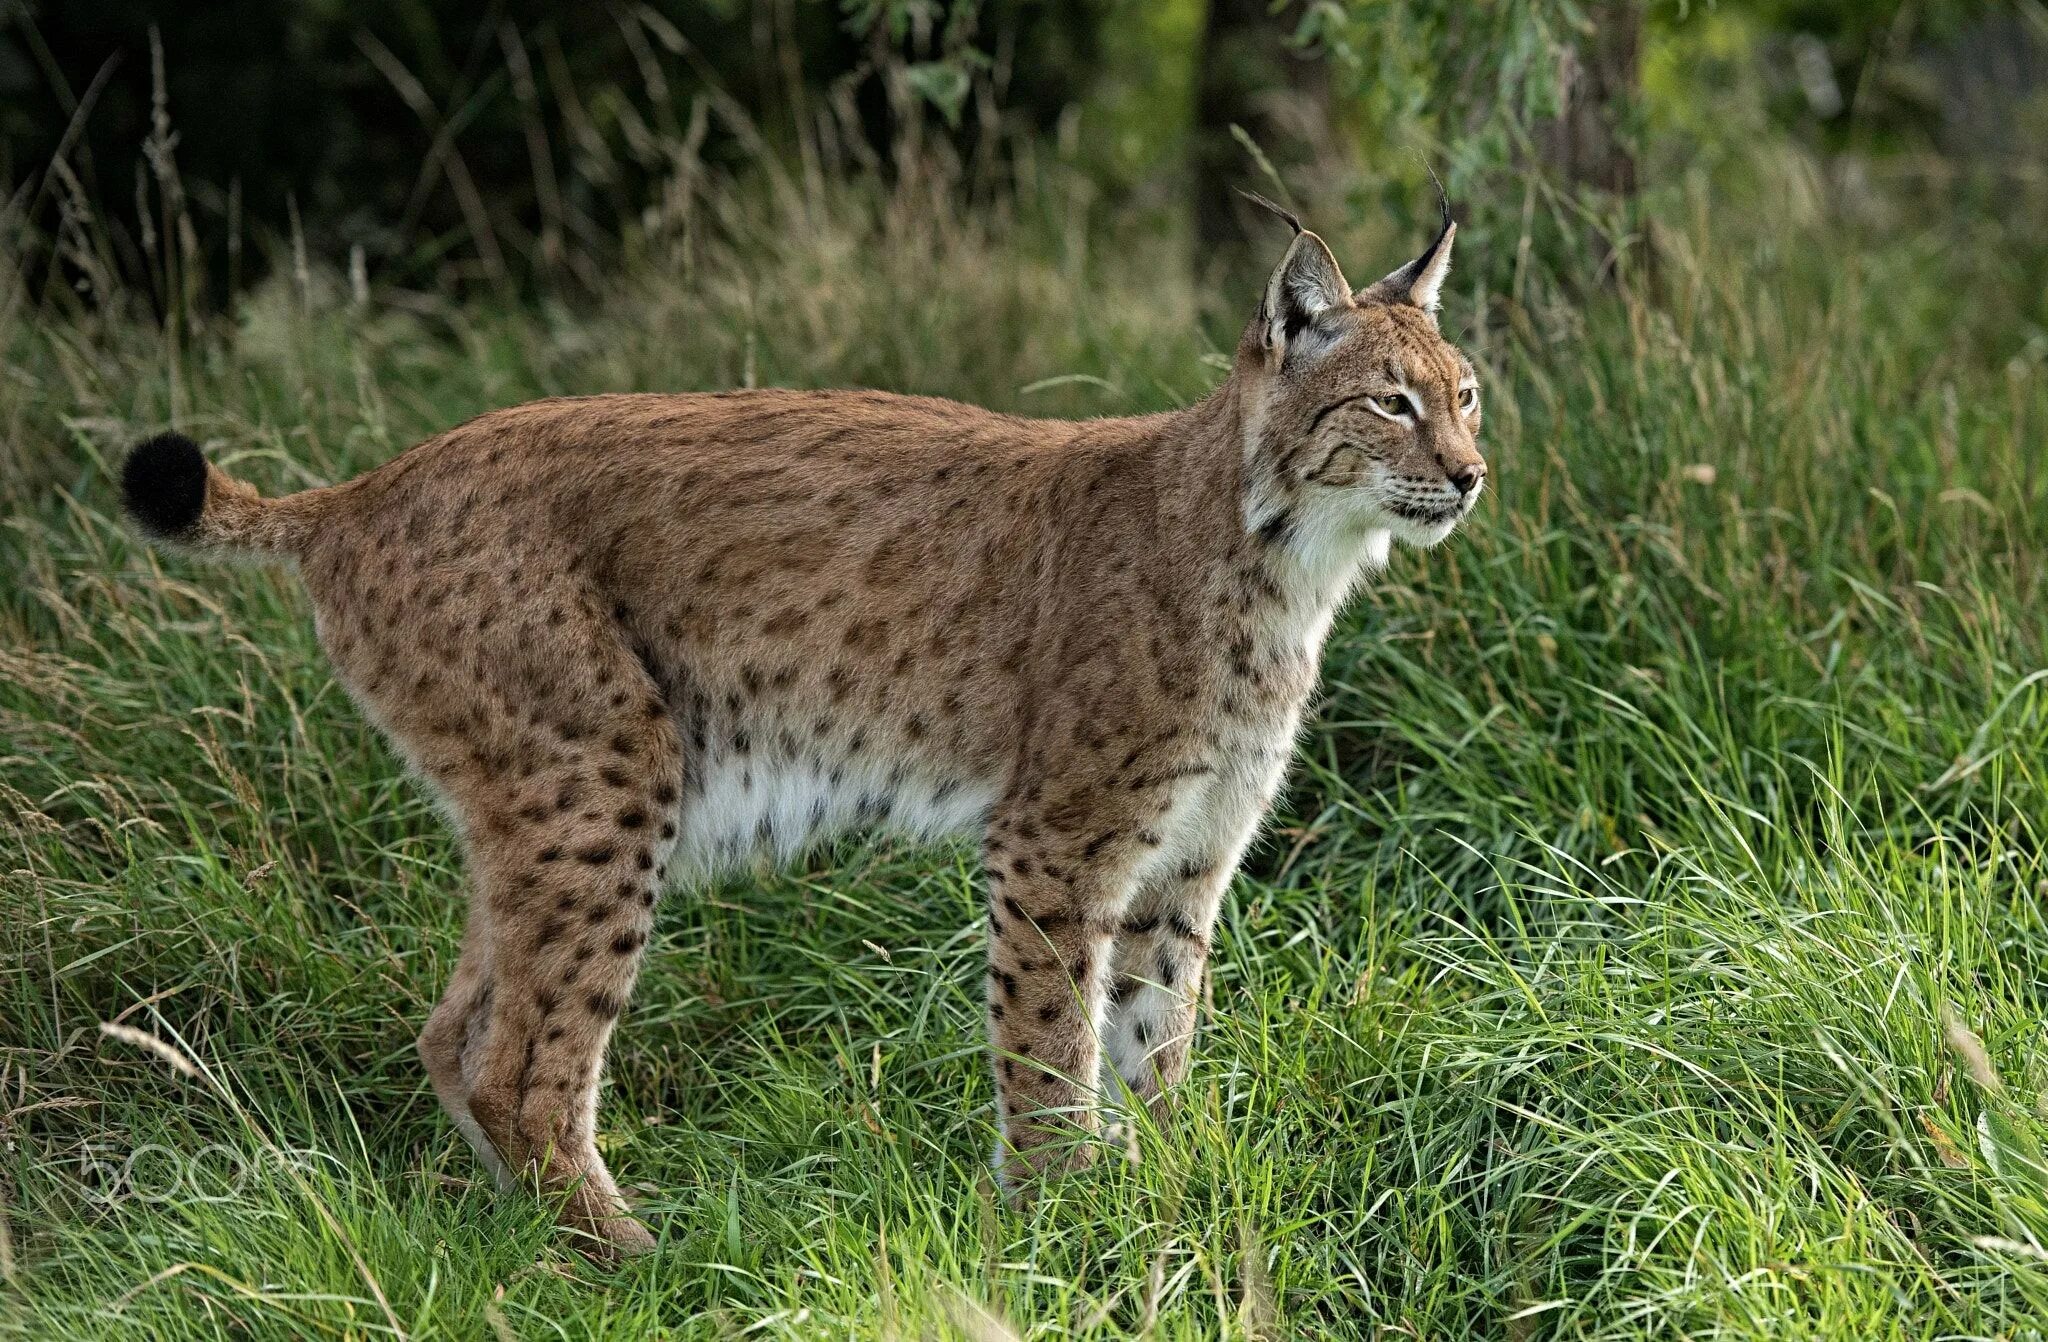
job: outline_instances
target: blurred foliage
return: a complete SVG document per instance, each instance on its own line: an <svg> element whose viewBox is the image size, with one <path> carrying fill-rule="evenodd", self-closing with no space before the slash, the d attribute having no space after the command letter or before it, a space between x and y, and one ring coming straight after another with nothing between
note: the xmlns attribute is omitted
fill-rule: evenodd
<svg viewBox="0 0 2048 1342"><path fill-rule="evenodd" d="M1099 18L1088 4L1041 6L1018 0L952 6L851 0L845 10L818 0L656 0L653 4L564 6L533 0L448 5L427 0L212 1L199 6L128 0L88 4L0 1L0 183L19 193L11 214L46 229L63 209L104 213L124 270L147 273L142 185L167 167L140 152L160 111L176 130L165 144L216 264L246 235L281 256L295 228L319 254L359 247L401 279L502 277L608 251L664 221L660 197L678 176L798 146L820 172L867 170L906 112L903 91L961 125L971 83L993 84L1008 119L1043 131L1084 92L1080 77L1093 66ZM1000 35L987 55L971 42L981 23Z"/></svg>
<svg viewBox="0 0 2048 1342"><path fill-rule="evenodd" d="M788 163L806 177L898 174L903 161L950 163L954 190L986 196L1019 160L1049 157L1070 167L1085 199L1154 210L1168 241L1193 231L1193 260L1213 264L1250 226L1226 187L1254 184L1329 216L1385 218L1410 239L1435 209L1426 173L1438 171L1459 203L1485 287L1522 296L1592 233L1600 271L1646 253L1636 161L1661 156L1645 190L1674 187L1686 160L1719 152L1735 134L1775 135L1835 156L1888 156L2037 173L2048 120L2048 13L2034 0L1876 6L1848 0L1066 0L669 0L562 7L539 0L303 0L0 2L0 219L39 294L54 280L94 301L97 272L150 279L168 311L174 293L220 301L271 267L311 254L381 282L419 288L475 283L593 294L605 267L714 225L695 207L708 176Z"/></svg>

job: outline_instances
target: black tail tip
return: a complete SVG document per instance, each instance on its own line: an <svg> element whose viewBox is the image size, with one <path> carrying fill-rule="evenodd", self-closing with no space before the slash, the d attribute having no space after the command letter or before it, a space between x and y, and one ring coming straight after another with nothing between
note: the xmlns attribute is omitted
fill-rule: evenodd
<svg viewBox="0 0 2048 1342"><path fill-rule="evenodd" d="M174 540L189 533L196 525L205 505L207 464L196 442L181 434L168 431L141 442L129 453L122 471L122 496L125 510L138 527L150 536Z"/></svg>

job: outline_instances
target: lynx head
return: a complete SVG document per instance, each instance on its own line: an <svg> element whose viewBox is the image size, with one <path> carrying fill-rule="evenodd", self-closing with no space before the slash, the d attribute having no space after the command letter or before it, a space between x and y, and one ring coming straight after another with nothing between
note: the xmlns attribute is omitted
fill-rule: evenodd
<svg viewBox="0 0 2048 1342"><path fill-rule="evenodd" d="M1285 211L1254 197L1293 226L1295 235L1267 285L1263 302L1240 342L1234 374L1246 390L1247 524L1255 529L1283 516L1304 535L1313 527L1327 547L1385 547L1387 534L1424 547L1444 540L1476 504L1487 473L1475 441L1481 424L1480 394L1473 365L1438 332L1436 314L1456 232L1446 207L1438 237L1420 256L1364 289L1351 290L1326 244Z"/></svg>

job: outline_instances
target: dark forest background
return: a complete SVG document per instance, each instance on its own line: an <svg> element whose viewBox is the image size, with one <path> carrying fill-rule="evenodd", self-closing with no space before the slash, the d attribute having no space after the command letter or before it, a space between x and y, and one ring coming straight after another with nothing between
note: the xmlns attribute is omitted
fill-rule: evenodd
<svg viewBox="0 0 2048 1342"><path fill-rule="evenodd" d="M998 191L1021 156L1054 158L1082 176L1106 206L1152 211L1204 261L1228 259L1250 222L1231 186L1304 194L1322 206L1381 206L1408 220L1431 212L1424 171L1440 171L1461 203L1529 215L1518 195L1540 181L1543 215L1560 231L1596 230L1605 247L1563 249L1575 264L1614 265L1638 242L1632 198L1661 174L1644 162L1651 129L1713 119L1735 85L1765 131L1853 161L1933 169L1943 190L1974 169L2038 165L2048 27L2038 6L1971 3L1877 5L1856 0L1726 0L1713 4L1588 0L1466 3L1449 0L1059 0L791 0L612 3L213 0L209 3L9 1L0 5L0 225L39 244L18 249L76 289L96 264L132 279L165 270L164 251L183 249L214 303L299 249L382 283L595 289L602 269L686 220L693 185L768 161L817 178L950 163L959 193ZM67 225L94 262L60 262ZM1663 140L1679 157L1713 150L1682 135Z"/></svg>

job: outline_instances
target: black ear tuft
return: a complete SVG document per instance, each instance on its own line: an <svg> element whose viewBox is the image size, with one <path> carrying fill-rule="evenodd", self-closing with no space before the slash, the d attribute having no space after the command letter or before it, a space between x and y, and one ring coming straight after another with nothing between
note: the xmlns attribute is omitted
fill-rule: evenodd
<svg viewBox="0 0 2048 1342"><path fill-rule="evenodd" d="M1452 209L1446 189L1434 168L1425 161L1425 166L1437 196L1440 214L1439 238L1452 227L1453 220Z"/></svg>
<svg viewBox="0 0 2048 1342"><path fill-rule="evenodd" d="M1241 197L1276 217L1290 226L1294 234L1298 235L1306 231L1297 215L1260 194L1241 188L1234 188Z"/></svg>
<svg viewBox="0 0 2048 1342"><path fill-rule="evenodd" d="M182 434L166 432L143 441L129 453L122 471L122 499L127 514L142 531L154 537L175 540L189 533L198 521L205 505L207 464L197 444Z"/></svg>

